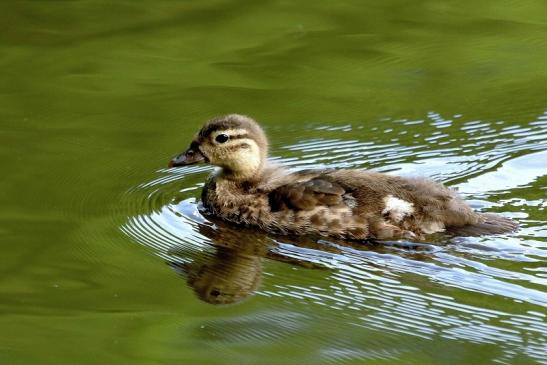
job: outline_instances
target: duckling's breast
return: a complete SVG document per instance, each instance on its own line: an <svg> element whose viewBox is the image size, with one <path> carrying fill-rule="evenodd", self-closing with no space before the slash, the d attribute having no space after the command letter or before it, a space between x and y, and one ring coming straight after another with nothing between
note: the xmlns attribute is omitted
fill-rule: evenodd
<svg viewBox="0 0 547 365"><path fill-rule="evenodd" d="M272 211L267 193L253 192L251 193L237 185L232 183L220 182L212 180L205 185L202 194L203 204L214 215L231 222L259 228L275 234L318 234L328 236L336 236L344 238L365 239L368 233L367 223L364 218L354 215L352 208L345 204L330 207L320 206L307 210L294 210L288 208Z"/></svg>
<svg viewBox="0 0 547 365"><path fill-rule="evenodd" d="M205 208L215 215L221 218L235 223L255 226L259 226L264 228L270 226L273 218L271 214L266 194L258 193L251 193L239 184L230 181L210 179L205 185L202 192L202 201Z"/></svg>

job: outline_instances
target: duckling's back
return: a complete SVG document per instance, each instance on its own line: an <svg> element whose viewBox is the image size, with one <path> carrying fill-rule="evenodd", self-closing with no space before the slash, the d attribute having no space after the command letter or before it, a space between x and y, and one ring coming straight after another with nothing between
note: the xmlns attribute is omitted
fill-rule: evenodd
<svg viewBox="0 0 547 365"><path fill-rule="evenodd" d="M220 176L213 176L204 188L203 201L213 214L232 222L261 228L274 233L289 234L316 234L351 239L377 238L381 239L414 238L420 239L427 234L446 231L452 233L475 235L507 232L515 229L516 225L512 220L495 215L475 212L452 190L443 185L424 178L412 178L393 176L365 170L309 170L291 173L275 168L256 182L236 182L224 179Z"/></svg>

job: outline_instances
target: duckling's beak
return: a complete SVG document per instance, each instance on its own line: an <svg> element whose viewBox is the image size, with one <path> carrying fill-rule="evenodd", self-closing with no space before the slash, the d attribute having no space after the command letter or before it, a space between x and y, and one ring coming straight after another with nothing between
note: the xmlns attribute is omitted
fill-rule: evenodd
<svg viewBox="0 0 547 365"><path fill-rule="evenodd" d="M207 161L203 154L198 149L190 148L188 150L181 154L175 157L169 162L168 167L174 167L190 165Z"/></svg>

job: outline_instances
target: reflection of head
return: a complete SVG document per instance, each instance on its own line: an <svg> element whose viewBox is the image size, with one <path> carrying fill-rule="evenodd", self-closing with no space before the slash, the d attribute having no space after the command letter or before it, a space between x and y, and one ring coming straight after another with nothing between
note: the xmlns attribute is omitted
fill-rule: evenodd
<svg viewBox="0 0 547 365"><path fill-rule="evenodd" d="M171 250L170 254L193 262L184 264L172 262L168 263L179 272L187 277L187 283L194 291L199 299L212 304L227 304L240 302L254 293L258 288L261 282L262 268L262 258L267 256L273 242L265 236L243 227L232 226L220 221L212 225L200 224L199 229L200 233L209 239L213 250L205 253L199 257L192 257L181 247Z"/></svg>
<svg viewBox="0 0 547 365"><path fill-rule="evenodd" d="M261 276L262 266L260 257L239 254L235 251L220 248L214 257L210 258L206 263L192 267L188 270L188 283L194 290L199 299L212 304L225 304L236 303L241 301L256 291L261 281Z"/></svg>

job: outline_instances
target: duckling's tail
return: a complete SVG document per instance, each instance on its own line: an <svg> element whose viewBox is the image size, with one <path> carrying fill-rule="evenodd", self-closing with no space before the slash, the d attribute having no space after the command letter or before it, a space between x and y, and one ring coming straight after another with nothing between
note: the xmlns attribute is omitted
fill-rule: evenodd
<svg viewBox="0 0 547 365"><path fill-rule="evenodd" d="M477 213L480 215L481 221L475 224L470 224L462 226L455 226L447 227L446 232L458 236L476 236L509 233L515 231L518 227L518 223L510 218L504 217L497 214L489 213Z"/></svg>

